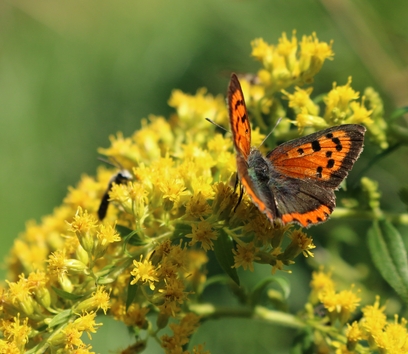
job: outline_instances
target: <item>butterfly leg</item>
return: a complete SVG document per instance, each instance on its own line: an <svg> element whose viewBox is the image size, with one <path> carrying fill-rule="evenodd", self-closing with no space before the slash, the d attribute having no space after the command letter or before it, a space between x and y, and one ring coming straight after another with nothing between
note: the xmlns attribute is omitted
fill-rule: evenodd
<svg viewBox="0 0 408 354"><path fill-rule="evenodd" d="M236 192L239 182L238 174L235 174L234 190L234 194Z"/></svg>
<svg viewBox="0 0 408 354"><path fill-rule="evenodd" d="M236 212L237 207L238 207L242 200L244 193L244 189L242 185L242 184L239 183L239 197L237 203L234 208L233 211ZM235 184L238 184L238 179L237 177L237 183ZM235 186L234 193L236 188Z"/></svg>

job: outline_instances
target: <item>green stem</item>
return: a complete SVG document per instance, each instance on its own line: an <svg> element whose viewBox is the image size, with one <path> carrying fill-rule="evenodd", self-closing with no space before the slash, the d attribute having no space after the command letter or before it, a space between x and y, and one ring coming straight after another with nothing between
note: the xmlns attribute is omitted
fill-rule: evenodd
<svg viewBox="0 0 408 354"><path fill-rule="evenodd" d="M286 327L299 329L305 327L305 323L301 321L294 315L278 311L270 310L261 306L255 306L254 308L244 307L215 306L209 303L202 304L194 304L190 306L191 310L202 317L208 319L212 318L227 317L254 318L262 319L268 322L281 325Z"/></svg>
<svg viewBox="0 0 408 354"><path fill-rule="evenodd" d="M393 137L395 137L398 139L399 143L406 144L408 143L408 129L402 126L394 124L395 125L391 125L389 128L392 133Z"/></svg>
<svg viewBox="0 0 408 354"><path fill-rule="evenodd" d="M371 211L365 211L348 209L339 207L340 208L336 208L331 216L334 219L349 219L370 220L374 220L378 217L378 213ZM392 222L398 224L404 225L408 225L408 213L391 213L383 212L383 215Z"/></svg>

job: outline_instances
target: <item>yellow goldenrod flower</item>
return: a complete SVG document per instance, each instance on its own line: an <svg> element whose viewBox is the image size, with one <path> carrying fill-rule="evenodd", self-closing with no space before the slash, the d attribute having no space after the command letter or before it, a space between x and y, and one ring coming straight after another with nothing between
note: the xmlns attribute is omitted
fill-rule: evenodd
<svg viewBox="0 0 408 354"><path fill-rule="evenodd" d="M37 308L36 304L32 296L32 284L25 279L24 275L20 275L19 281L15 282L11 282L7 281L9 288L9 297L14 305L26 316L31 317L36 317L35 313Z"/></svg>
<svg viewBox="0 0 408 354"><path fill-rule="evenodd" d="M165 210L170 211L173 207L177 208L182 196L190 194L185 188L184 180L180 178L175 178L173 179L171 175L170 178L167 178L160 182L159 183L159 188L163 195L163 206Z"/></svg>
<svg viewBox="0 0 408 354"><path fill-rule="evenodd" d="M360 326L357 321L354 321L351 325L347 324L346 336L347 338L347 347L351 350L353 350L358 342L365 339L364 333L363 332Z"/></svg>
<svg viewBox="0 0 408 354"><path fill-rule="evenodd" d="M234 254L234 267L237 268L242 266L244 270L249 269L252 271L254 271L253 261L261 259L256 255L257 249L256 247L255 247L253 242L251 242L246 244L247 243L238 244L236 245L236 249L231 250Z"/></svg>
<svg viewBox="0 0 408 354"><path fill-rule="evenodd" d="M279 259L276 259L273 265L271 272L273 274L275 274L277 270L282 270L280 271L284 270L284 267L285 265L283 261ZM290 271L287 272L290 273Z"/></svg>
<svg viewBox="0 0 408 354"><path fill-rule="evenodd" d="M262 62L262 63L266 68L272 61L274 47L267 44L262 38L254 39L251 43L252 48L252 52L251 55L257 60Z"/></svg>
<svg viewBox="0 0 408 354"><path fill-rule="evenodd" d="M142 254L140 257L140 261L133 260L134 269L129 273L134 277L131 282L131 285L138 283L139 281L143 283L148 283L151 290L155 290L155 286L154 282L159 282L159 277L158 279L157 274L158 268L152 264L150 260L144 259L142 263Z"/></svg>
<svg viewBox="0 0 408 354"><path fill-rule="evenodd" d="M204 346L203 344L199 344L199 345L194 346L192 352L194 354L210 354L210 351L206 350L204 350Z"/></svg>
<svg viewBox="0 0 408 354"><path fill-rule="evenodd" d="M7 339L8 343L5 347L9 347L6 351L1 349L2 345L0 343L0 352L5 353L13 353L13 348L17 348L20 350L17 352L24 352L24 349L29 340L29 336L32 330L28 323L28 318L24 318L23 322L20 319L20 314L9 320L2 320L0 327L4 337Z"/></svg>
<svg viewBox="0 0 408 354"><path fill-rule="evenodd" d="M344 290L337 293L329 291L325 293L320 296L320 300L328 311L330 317L333 323L338 319L342 325L346 323L349 319L351 314L355 311L361 300L352 290Z"/></svg>
<svg viewBox="0 0 408 354"><path fill-rule="evenodd" d="M38 271L36 272L30 273L27 280L29 288L31 288L35 297L36 301L38 301L41 305L47 309L49 309L51 305L51 295L48 283L49 283L49 279L45 272Z"/></svg>
<svg viewBox="0 0 408 354"><path fill-rule="evenodd" d="M285 250L284 255L285 258L292 259L296 258L300 253L303 253L305 257L309 256L313 257L313 253L310 251L316 247L313 243L313 240L310 238L305 233L300 230L295 230L290 234L291 242Z"/></svg>
<svg viewBox="0 0 408 354"><path fill-rule="evenodd" d="M37 243L29 240L25 241L16 239L14 242L14 248L12 252L12 256L16 261L16 262L20 263L27 272L31 272L37 270L45 270L44 261L48 255L48 251L47 248L43 246L44 239L42 240L37 239ZM34 233L38 235L42 235L43 231L33 224L29 223L27 227L28 235Z"/></svg>
<svg viewBox="0 0 408 354"><path fill-rule="evenodd" d="M301 85L312 81L313 77L319 72L325 60L333 58L332 43L319 42L315 33L310 36L303 36L299 45L295 30L290 41L284 32L277 46L269 45L262 39L257 39L251 42L252 48L252 56L262 63L264 68L259 71L258 76L261 82L273 92L277 92L292 85Z"/></svg>
<svg viewBox="0 0 408 354"><path fill-rule="evenodd" d="M364 106L365 97L363 95L361 103L355 102L351 102L350 104L350 108L352 112L352 114L345 121L346 123L359 124L363 124L369 127L373 122L371 118L372 110L367 110Z"/></svg>
<svg viewBox="0 0 408 354"><path fill-rule="evenodd" d="M362 326L368 337L371 341L375 341L375 339L383 330L387 323L386 319L386 315L384 313L385 307L380 307L380 300L378 295L374 304L375 305L370 305L363 308L362 311L363 313Z"/></svg>
<svg viewBox="0 0 408 354"><path fill-rule="evenodd" d="M21 354L22 350L24 350L24 348L19 348L16 343L3 340L0 339L0 352L10 354Z"/></svg>
<svg viewBox="0 0 408 354"><path fill-rule="evenodd" d="M163 304L159 306L160 313L169 316L175 316L180 310L180 306L187 297L187 293L183 291L185 288L183 282L179 279L174 278L165 279L165 284L164 288L158 290L160 295L160 298Z"/></svg>
<svg viewBox="0 0 408 354"><path fill-rule="evenodd" d="M84 346L86 346L85 345L81 339L82 333L82 331L80 331L72 324L68 324L65 329L62 330L63 335L64 333L65 339L65 349L72 350L76 348L80 348Z"/></svg>
<svg viewBox="0 0 408 354"><path fill-rule="evenodd" d="M388 125L384 117L384 105L382 100L379 94L371 87L367 87L364 91L365 103L368 109L373 112L371 113L372 124L369 125L368 129L372 137L371 139L377 143L382 150L388 149L389 145L387 138L387 131Z"/></svg>
<svg viewBox="0 0 408 354"><path fill-rule="evenodd" d="M401 323L398 323L398 315L395 315L395 323L388 323L382 332L376 334L374 338L376 344L380 351L387 353L398 353L402 354L408 352L408 335L406 326L408 322L403 318L401 319Z"/></svg>
<svg viewBox="0 0 408 354"><path fill-rule="evenodd" d="M303 129L307 127L313 127L316 129L323 129L328 127L329 126L325 119L318 116L315 116L308 113L306 108L302 107L299 114L297 114L295 124L297 125L300 132L303 132Z"/></svg>
<svg viewBox="0 0 408 354"><path fill-rule="evenodd" d="M215 192L214 202L213 200L212 208L215 216L218 220L223 220L229 217L233 209L237 204L238 199L237 196L231 188L226 184L222 182L214 183L213 187Z"/></svg>
<svg viewBox="0 0 408 354"><path fill-rule="evenodd" d="M215 97L207 93L207 90L202 88L197 91L196 95L185 94L179 90L173 90L172 94L168 102L170 106L176 109L178 121L177 131L178 135L185 136L185 140L188 142L193 140L200 145L205 143L207 136L204 132L211 126L204 118L209 118L213 120L217 123L223 125L227 125L227 112L223 97L219 95Z"/></svg>
<svg viewBox="0 0 408 354"><path fill-rule="evenodd" d="M334 291L334 283L331 277L331 273L327 273L320 269L319 272L313 272L312 276L312 280L310 284L312 291L310 295L310 303L315 304L321 296L328 292L333 293Z"/></svg>
<svg viewBox="0 0 408 354"><path fill-rule="evenodd" d="M104 286L98 286L96 290L92 294L89 298L79 303L74 308L75 313L89 312L93 312L91 311L102 309L106 315L106 313L110 306L109 302L110 296L108 292L106 291Z"/></svg>
<svg viewBox="0 0 408 354"><path fill-rule="evenodd" d="M378 182L374 181L367 177L363 177L361 180L362 189L365 194L366 194L366 199L367 197L369 207L374 211L379 211L380 209L380 201L381 195L378 189Z"/></svg>
<svg viewBox="0 0 408 354"><path fill-rule="evenodd" d="M164 264L165 263L169 261L176 266L178 270L185 270L186 268L187 258L188 252L186 246L182 248L182 242L180 239L180 243L177 245L171 245L169 252L163 259Z"/></svg>
<svg viewBox="0 0 408 354"><path fill-rule="evenodd" d="M289 101L289 106L297 113L303 112L303 114L308 114L316 117L319 113L319 107L311 100L310 95L313 90L312 86L306 89L302 89L298 87L295 87L295 93L291 94L284 90L281 91L286 97Z"/></svg>
<svg viewBox="0 0 408 354"><path fill-rule="evenodd" d="M111 147L107 149L100 148L98 151L99 153L111 158L118 165L125 169L130 169L134 163L139 161L141 155L143 156L144 151L138 145L133 142L131 138L124 138L122 133L118 133L116 137L112 135L109 138L111 143ZM106 183L105 186L106 189Z"/></svg>
<svg viewBox="0 0 408 354"><path fill-rule="evenodd" d="M237 217L241 218L241 220L247 215L251 215L251 216L246 224L243 228L243 232L246 234L253 233L257 241L259 241L264 247L272 243L274 248L279 247L283 238L284 232L281 232L282 230L275 228L271 223L269 219L263 214L257 213L253 207L251 202L248 208L243 208L240 210L237 209ZM285 232L288 228L285 227ZM239 212L242 210L242 213Z"/></svg>
<svg viewBox="0 0 408 354"><path fill-rule="evenodd" d="M161 337L161 344L164 349L166 353L175 353L179 352L182 353L183 351L182 347L189 342L189 338L195 331L198 326L199 316L192 313L187 313L181 320L179 324L173 323L169 325L169 326L173 332L173 336L165 335Z"/></svg>
<svg viewBox="0 0 408 354"><path fill-rule="evenodd" d="M93 256L96 259L102 257L105 253L109 245L115 242L121 241L121 238L119 234L115 229L116 223L113 226L108 224L100 224L96 235L97 239Z"/></svg>
<svg viewBox="0 0 408 354"><path fill-rule="evenodd" d="M332 48L333 42L331 41L329 45L325 42L319 42L315 32L310 36L302 36L302 40L300 44L299 74L302 78L304 82L310 82L313 78L321 69L325 60L332 60L334 54Z"/></svg>
<svg viewBox="0 0 408 354"><path fill-rule="evenodd" d="M98 221L94 215L89 214L87 210L83 211L81 207L79 207L71 223L68 223L69 226L68 231L75 233L82 247L90 254L92 254L94 249L95 237Z"/></svg>
<svg viewBox="0 0 408 354"><path fill-rule="evenodd" d="M349 105L352 100L357 100L359 97L359 92L354 91L351 87L352 80L349 76L347 84L342 86L338 86L335 82L332 89L325 98L324 101L326 105L325 115L325 119L330 122L336 123L341 122L346 118L349 111Z"/></svg>
<svg viewBox="0 0 408 354"><path fill-rule="evenodd" d="M213 243L212 241L217 239L217 232L213 230L212 225L206 221L203 221L196 224L192 224L192 233L185 236L192 239L189 243L191 246L199 242L201 243L201 247L206 251L213 250Z"/></svg>
<svg viewBox="0 0 408 354"><path fill-rule="evenodd" d="M124 304L117 303L112 306L111 310L116 320L123 321L127 327L135 326L141 329L146 329L148 324L146 316L150 309L146 307L141 307L141 305L136 303L131 304L128 309Z"/></svg>
<svg viewBox="0 0 408 354"><path fill-rule="evenodd" d="M201 192L198 192L198 194L192 196L189 202L187 202L186 207L186 215L188 218L199 219L208 216L211 212L211 208L206 199Z"/></svg>
<svg viewBox="0 0 408 354"><path fill-rule="evenodd" d="M96 323L95 321L96 313L92 311L91 312L80 315L72 324L72 326L76 328L77 330L82 332L86 332L90 340L92 338L90 333L96 333L96 329L101 326L102 326L102 323Z"/></svg>

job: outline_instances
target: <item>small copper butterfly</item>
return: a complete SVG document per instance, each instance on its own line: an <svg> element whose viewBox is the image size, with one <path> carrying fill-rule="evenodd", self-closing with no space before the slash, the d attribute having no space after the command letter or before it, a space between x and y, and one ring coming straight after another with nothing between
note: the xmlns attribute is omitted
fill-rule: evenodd
<svg viewBox="0 0 408 354"><path fill-rule="evenodd" d="M281 144L264 157L257 148L251 148L251 129L241 86L236 75L232 73L228 91L229 116L236 156L238 177L242 185L254 204L272 221L280 221L283 225L293 222L305 227L326 221L335 207L335 196L334 192L352 168L362 150L366 128L355 124L347 124L333 127L296 139Z"/></svg>

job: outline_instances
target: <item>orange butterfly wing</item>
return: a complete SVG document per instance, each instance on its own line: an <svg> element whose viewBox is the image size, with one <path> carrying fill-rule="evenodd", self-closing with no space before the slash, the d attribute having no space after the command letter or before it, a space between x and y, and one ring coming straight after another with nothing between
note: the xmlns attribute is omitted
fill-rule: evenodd
<svg viewBox="0 0 408 354"><path fill-rule="evenodd" d="M228 101L230 122L235 149L246 161L250 153L251 147L251 127L248 118L247 111L241 87L238 79L236 75L232 73L228 91Z"/></svg>
<svg viewBox="0 0 408 354"><path fill-rule="evenodd" d="M269 219L274 219L275 215L271 210L275 208L271 205L269 207L257 192L257 188L253 181L248 174L248 159L251 153L251 129L249 121L245 102L241 86L236 74L232 73L228 89L228 100L230 123L235 149L237 154L236 158L237 162L237 167L238 177L247 194L249 195L253 203L258 207L260 211L266 213Z"/></svg>

